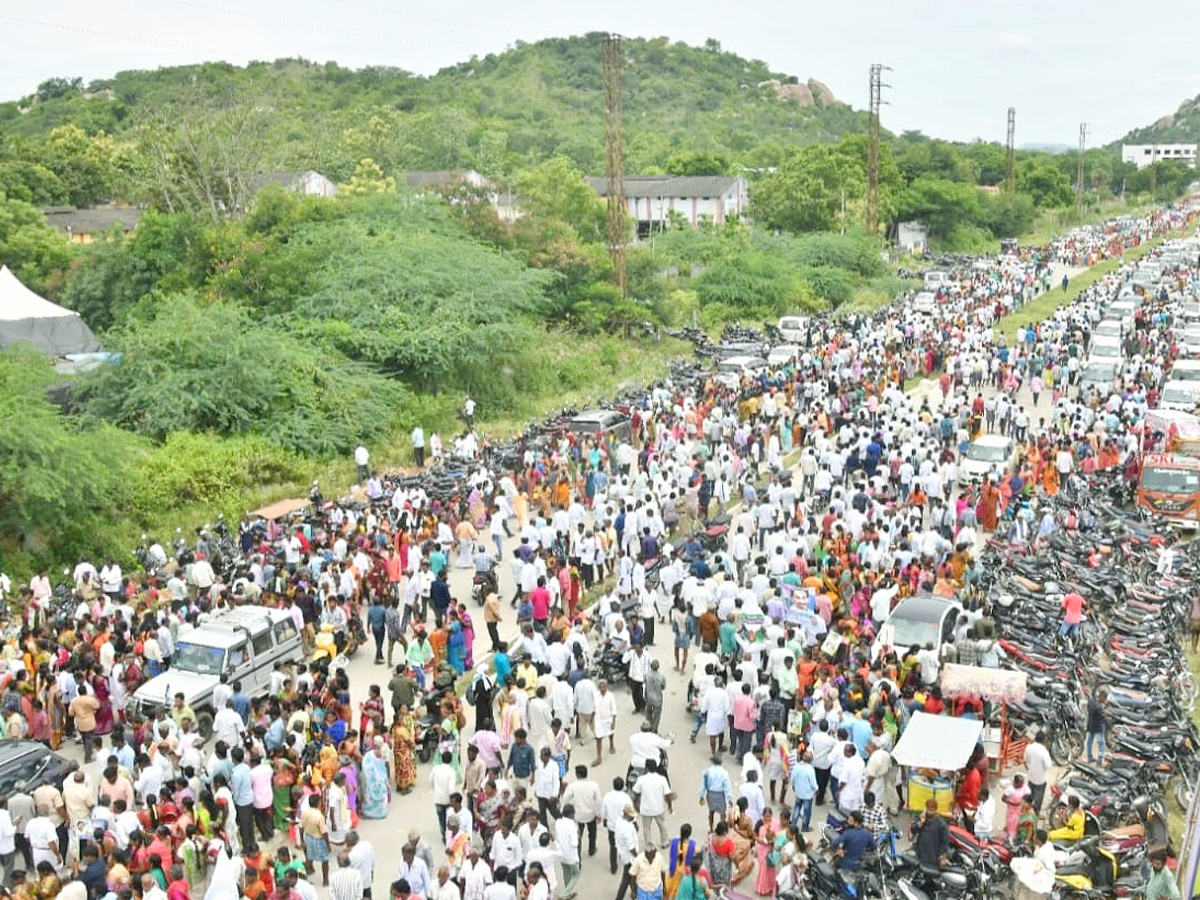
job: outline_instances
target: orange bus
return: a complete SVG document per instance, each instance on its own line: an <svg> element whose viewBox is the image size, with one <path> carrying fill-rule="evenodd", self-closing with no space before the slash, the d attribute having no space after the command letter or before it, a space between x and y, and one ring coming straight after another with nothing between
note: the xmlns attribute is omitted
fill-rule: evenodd
<svg viewBox="0 0 1200 900"><path fill-rule="evenodd" d="M1194 457L1167 453L1151 453L1143 456L1139 481L1137 499L1138 505L1181 526L1200 527L1200 460Z"/></svg>

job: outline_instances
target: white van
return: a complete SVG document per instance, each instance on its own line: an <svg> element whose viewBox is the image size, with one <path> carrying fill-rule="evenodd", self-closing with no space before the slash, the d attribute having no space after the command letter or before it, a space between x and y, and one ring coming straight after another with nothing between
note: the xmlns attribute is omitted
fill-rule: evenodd
<svg viewBox="0 0 1200 900"><path fill-rule="evenodd" d="M934 291L944 287L949 288L953 283L950 273L939 270L932 270L924 274L924 282L926 289Z"/></svg>
<svg viewBox="0 0 1200 900"><path fill-rule="evenodd" d="M158 708L170 709L176 694L183 693L186 703L196 713L198 730L205 738L211 734L214 715L213 690L224 675L230 684L240 682L244 692L252 697L266 694L277 662L289 666L304 662L304 654L300 635L289 610L253 605L244 605L214 613L178 640L169 669L143 683L130 699L130 709L148 720Z"/></svg>

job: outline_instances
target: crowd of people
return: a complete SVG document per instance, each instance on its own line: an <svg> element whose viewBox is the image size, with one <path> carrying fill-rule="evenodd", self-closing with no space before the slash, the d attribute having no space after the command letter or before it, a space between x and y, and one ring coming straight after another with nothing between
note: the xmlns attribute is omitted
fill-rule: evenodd
<svg viewBox="0 0 1200 900"><path fill-rule="evenodd" d="M766 897L788 892L804 875L815 807L836 803L850 818L834 849L849 870L903 807L901 773L890 753L913 712L982 715L979 705L942 698L938 671L948 658L990 667L1002 664L977 580L976 546L988 535L1019 545L1072 526L1038 509L1075 472L1136 462L1136 423L1171 356L1171 321L1144 312L1133 337L1140 356L1107 395L1073 400L1066 392L1102 300L1128 274L1119 270L1007 346L992 325L1051 285L1052 259L1100 258L1185 224L1191 209L1187 206L1079 231L1039 259L990 265L941 290L933 317L894 306L874 316L815 322L796 365L729 389L714 381L654 387L632 412L627 438L563 438L549 449L526 449L519 472L476 471L461 504L432 501L420 488L385 492L363 456L361 502L325 504L319 517L242 528L238 568L214 572L207 546L196 546L195 561L147 581L83 559L73 572L71 608L58 609L45 571L18 590L27 621L4 645L2 708L7 734L57 745L77 734L86 760L61 785L19 786L0 800L0 863L18 900L317 899L317 875L333 900L371 898L377 878L396 900L545 900L576 897L586 868L605 866L620 877L617 898L699 900L733 885ZM221 607L250 602L289 608L309 650L328 632L345 652L359 620L382 678L353 688L341 657L275 671L261 696L224 681L214 694L210 737L182 695L149 714L129 702L139 685L165 670L190 631ZM981 753L961 773L956 810L978 833L1035 836L1047 769L1035 748L1025 778L990 792ZM921 592L962 598L968 610L948 646L900 647L872 656L877 624L902 597ZM961 446L980 432L1010 433L1020 444L1019 465L958 493ZM361 833L363 820L402 818L414 791L430 790L439 832L377 851ZM658 730L671 685L685 685L695 722L689 744L672 745ZM448 586L453 568L496 574L476 615ZM935 862L945 850L945 819L931 808L914 825L917 854ZM703 753L709 760L697 784L671 777L669 753ZM629 748L630 772L601 785L595 768ZM1163 300L1197 288L1193 269L1176 272ZM910 377L934 375L938 389L905 393ZM715 520L729 529L714 551L707 528ZM685 798L702 806L700 819L676 813ZM420 756L432 733L435 743L426 773Z"/></svg>

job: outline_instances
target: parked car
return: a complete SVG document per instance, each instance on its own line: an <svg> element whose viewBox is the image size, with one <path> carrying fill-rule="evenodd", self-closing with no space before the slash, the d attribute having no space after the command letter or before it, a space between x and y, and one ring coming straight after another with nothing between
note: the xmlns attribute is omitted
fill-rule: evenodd
<svg viewBox="0 0 1200 900"><path fill-rule="evenodd" d="M1190 413L1195 411L1200 393L1200 382L1177 380L1170 380L1165 383L1159 396L1159 406L1166 409L1177 410Z"/></svg>
<svg viewBox="0 0 1200 900"><path fill-rule="evenodd" d="M170 708L177 693L183 693L186 704L196 713L197 730L206 737L211 734L214 715L213 691L224 674L230 683L241 682L243 690L252 697L266 694L277 663L292 665L303 663L304 657L300 634L288 610L255 605L243 605L214 614L178 640L169 670L148 680L138 688L131 699L131 709L148 721L159 708Z"/></svg>
<svg viewBox="0 0 1200 900"><path fill-rule="evenodd" d="M1114 384L1119 364L1117 360L1098 359L1087 363L1081 371L1078 383L1079 396L1084 396L1091 390L1103 391L1105 395L1110 392Z"/></svg>
<svg viewBox="0 0 1200 900"><path fill-rule="evenodd" d="M806 341L809 322L809 318L804 316L784 316L779 319L777 327L783 340L789 343L802 343Z"/></svg>
<svg viewBox="0 0 1200 900"><path fill-rule="evenodd" d="M913 311L923 315L931 315L936 312L937 306L936 295L930 291L921 291L914 296L911 305Z"/></svg>
<svg viewBox="0 0 1200 900"><path fill-rule="evenodd" d="M739 386L743 377L747 375L755 375L767 368L767 361L761 357L755 356L737 356L722 360L718 365L715 378L718 383L730 388L735 388Z"/></svg>
<svg viewBox="0 0 1200 900"><path fill-rule="evenodd" d="M630 440L632 433L632 424L628 415L615 410L600 409L584 411L571 418L567 425L567 430L574 434L596 436L613 434L620 441Z"/></svg>
<svg viewBox="0 0 1200 900"><path fill-rule="evenodd" d="M1123 357L1123 353L1120 338L1111 336L1097 335L1090 341L1088 357L1089 361L1100 360L1107 360L1120 361Z"/></svg>
<svg viewBox="0 0 1200 900"><path fill-rule="evenodd" d="M903 599L895 608L881 626L872 647L872 659L877 658L884 648L893 648L901 655L914 645L923 648L930 642L936 649L943 643L951 641L956 623L963 610L960 604L955 601L930 595L915 595Z"/></svg>
<svg viewBox="0 0 1200 900"><path fill-rule="evenodd" d="M800 355L802 348L794 344L781 344L771 349L766 358L771 368L780 368L796 362Z"/></svg>
<svg viewBox="0 0 1200 900"><path fill-rule="evenodd" d="M62 757L38 741L19 739L0 739L0 796L10 796L20 784L28 793L44 784L52 784L60 789L68 773L77 768L77 764Z"/></svg>
<svg viewBox="0 0 1200 900"><path fill-rule="evenodd" d="M960 462L958 478L961 484L982 481L984 476L995 473L1001 476L1015 470L1018 450L1016 443L1011 437L995 434L985 434L970 443Z"/></svg>

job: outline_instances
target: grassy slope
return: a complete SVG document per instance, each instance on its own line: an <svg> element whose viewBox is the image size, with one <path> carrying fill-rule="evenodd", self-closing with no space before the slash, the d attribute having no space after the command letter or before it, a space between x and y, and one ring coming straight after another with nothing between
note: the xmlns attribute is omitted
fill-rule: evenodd
<svg viewBox="0 0 1200 900"><path fill-rule="evenodd" d="M557 378L544 384L539 396L530 396L520 410L498 418L481 407L479 425L481 435L502 440L556 409L567 406L582 407L598 401L631 384L648 385L664 376L670 361L686 355L690 345L668 338L655 342L633 342L611 337L583 338L559 333L548 336L546 344L530 351L530 362L558 374ZM319 480L326 495L338 494L355 481L355 467L350 457L326 461L313 460L311 475L301 481L263 485L239 499L240 510L223 510L228 517L284 498L307 496L312 479ZM408 434L395 433L380 445L371 447L372 465L378 469L400 469L414 465ZM152 522L146 531L161 535L172 534L177 527L189 528L212 522L218 511L206 504L198 504ZM453 411L459 398L450 398L447 411L439 420L423 423L427 434L440 430L447 448L457 429ZM141 529L134 523L114 524L130 547L135 545Z"/></svg>

